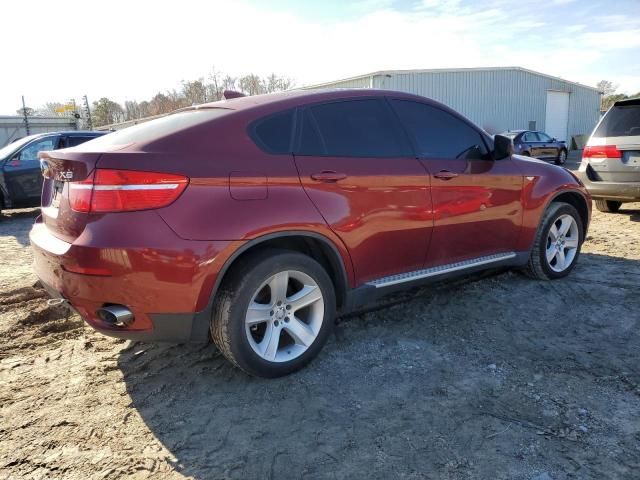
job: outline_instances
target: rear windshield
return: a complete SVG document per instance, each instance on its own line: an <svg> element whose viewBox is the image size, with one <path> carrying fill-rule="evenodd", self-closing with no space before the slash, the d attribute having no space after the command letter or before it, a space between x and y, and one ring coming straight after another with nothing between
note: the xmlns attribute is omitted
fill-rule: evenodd
<svg viewBox="0 0 640 480"><path fill-rule="evenodd" d="M232 111L228 109L215 108L213 109L191 110L172 114L140 124L122 129L94 139L75 147L76 150L87 151L94 151L99 148L111 146L126 145L153 140L164 136L211 120L222 116Z"/></svg>
<svg viewBox="0 0 640 480"><path fill-rule="evenodd" d="M640 136L640 105L613 106L605 115L593 136L600 137L631 136Z"/></svg>

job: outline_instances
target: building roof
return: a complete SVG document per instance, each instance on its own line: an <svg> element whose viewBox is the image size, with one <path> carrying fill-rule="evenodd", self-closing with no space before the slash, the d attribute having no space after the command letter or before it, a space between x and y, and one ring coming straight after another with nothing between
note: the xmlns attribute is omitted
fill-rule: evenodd
<svg viewBox="0 0 640 480"><path fill-rule="evenodd" d="M516 71L520 71L554 80L561 81L566 83L593 90L602 93L598 88L571 81L558 77L531 70L522 67L512 66L507 67L486 67L464 68L421 69L393 70L382 70L356 76L307 86L303 88L309 88L326 87L336 83L376 76L400 74L440 73L459 72L488 71L503 71L507 70Z"/></svg>

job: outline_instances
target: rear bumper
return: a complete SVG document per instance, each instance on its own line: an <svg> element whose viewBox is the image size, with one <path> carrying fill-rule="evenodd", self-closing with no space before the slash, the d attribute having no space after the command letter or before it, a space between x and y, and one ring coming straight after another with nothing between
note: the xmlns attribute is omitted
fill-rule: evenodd
<svg viewBox="0 0 640 480"><path fill-rule="evenodd" d="M577 171L576 174L584 184L591 195L594 199L605 199L623 201L636 201L640 200L640 182L615 182L593 181L589 178L586 171Z"/></svg>
<svg viewBox="0 0 640 480"><path fill-rule="evenodd" d="M29 233L34 255L34 270L51 296L65 298L90 326L106 335L134 340L182 342L195 341L207 341L210 315L210 295L230 242L211 242L183 240L176 236L154 212L137 212L127 221L119 224L120 233L115 237L112 231L107 232L102 229L112 230L107 215L87 225L83 234L72 243L65 242L52 235L44 224L37 222ZM95 311L106 304L124 305L133 312L135 319L128 327L117 327L99 319ZM76 273L66 270L77 266L107 270L110 275L89 275ZM122 225L127 225L126 230L122 231ZM103 244L107 238L110 245Z"/></svg>

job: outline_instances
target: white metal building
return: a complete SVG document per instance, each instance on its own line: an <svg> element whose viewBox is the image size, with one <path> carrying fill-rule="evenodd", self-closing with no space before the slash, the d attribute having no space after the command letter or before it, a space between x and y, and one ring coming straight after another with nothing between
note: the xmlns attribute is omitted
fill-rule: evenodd
<svg viewBox="0 0 640 480"><path fill-rule="evenodd" d="M68 117L37 117L28 117L29 127L29 134L35 134L55 131L72 130L77 130L76 120ZM26 136L27 132L23 116L0 116L0 148L17 139Z"/></svg>
<svg viewBox="0 0 640 480"><path fill-rule="evenodd" d="M601 92L595 88L519 67L496 67L492 68L441 69L423 70L399 70L381 71L306 87L310 89L321 88L370 88L396 90L425 96L448 105L491 133L517 129L541 130L556 138L569 142L573 136L590 134L599 119Z"/></svg>

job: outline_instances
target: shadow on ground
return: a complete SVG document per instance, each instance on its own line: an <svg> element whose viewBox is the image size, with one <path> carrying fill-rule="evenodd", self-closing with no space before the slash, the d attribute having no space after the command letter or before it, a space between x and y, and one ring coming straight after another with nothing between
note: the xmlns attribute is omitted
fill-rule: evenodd
<svg viewBox="0 0 640 480"><path fill-rule="evenodd" d="M554 479L631 477L640 466L640 331L638 327L640 262L586 253L570 277L556 282L535 282L511 271L477 281L424 290L399 304L350 318L338 324L333 336L319 357L301 372L282 379L266 380L251 378L230 366L214 347L193 345L166 346L133 344L118 359L132 403L155 436L173 453L177 471L195 478L530 478L547 473Z"/></svg>
<svg viewBox="0 0 640 480"><path fill-rule="evenodd" d="M40 208L35 208L33 209L5 210L0 212L0 237L5 236L14 236L19 244L23 246L29 245L28 234L35 219L40 213Z"/></svg>

